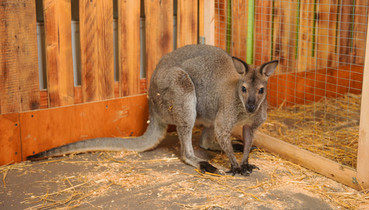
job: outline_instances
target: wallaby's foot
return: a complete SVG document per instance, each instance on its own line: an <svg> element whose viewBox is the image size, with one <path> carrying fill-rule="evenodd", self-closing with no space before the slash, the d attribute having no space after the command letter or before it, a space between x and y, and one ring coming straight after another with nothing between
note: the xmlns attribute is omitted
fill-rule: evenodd
<svg viewBox="0 0 369 210"><path fill-rule="evenodd" d="M210 173L220 174L219 170L215 167L211 165L211 164L206 161L201 161L200 163L199 161L199 166L201 173L209 172Z"/></svg>
<svg viewBox="0 0 369 210"><path fill-rule="evenodd" d="M241 171L240 173L245 176L249 176L252 172L255 169L260 170L257 166L250 164L246 163L248 164L243 164L241 167Z"/></svg>
<svg viewBox="0 0 369 210"><path fill-rule="evenodd" d="M241 173L241 168L237 166L238 167L231 165L231 169L225 173L230 174L232 174L232 176L236 176L234 175L239 174Z"/></svg>

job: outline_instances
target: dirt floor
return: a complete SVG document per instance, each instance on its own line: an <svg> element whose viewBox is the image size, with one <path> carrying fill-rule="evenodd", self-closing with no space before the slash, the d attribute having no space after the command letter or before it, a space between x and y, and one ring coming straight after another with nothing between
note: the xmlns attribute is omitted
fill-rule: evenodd
<svg viewBox="0 0 369 210"><path fill-rule="evenodd" d="M77 207L84 209L266 209L364 209L369 206L369 192L359 192L293 164L280 158L257 149L251 153L250 162L258 166L261 170L253 172L249 177L240 176L218 176L210 174L200 174L193 168L178 160L179 143L176 136L169 136L158 148L152 151L141 153L130 152L114 153L94 153L74 155L33 162L26 162L0 167L0 174L2 178L0 185L0 209L34 209L69 208ZM196 142L199 136L195 134L194 139L196 153L201 157L210 159L211 163L226 171L229 166L229 161L223 153L205 151L199 148ZM243 154L237 153L238 159Z"/></svg>

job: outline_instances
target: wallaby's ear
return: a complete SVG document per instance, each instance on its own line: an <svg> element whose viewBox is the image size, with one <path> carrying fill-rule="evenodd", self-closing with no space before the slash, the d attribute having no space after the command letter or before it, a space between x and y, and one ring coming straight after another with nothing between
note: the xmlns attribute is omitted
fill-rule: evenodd
<svg viewBox="0 0 369 210"><path fill-rule="evenodd" d="M242 60L236 57L232 57L234 65L236 69L239 74L246 74L248 71L248 65Z"/></svg>
<svg viewBox="0 0 369 210"><path fill-rule="evenodd" d="M264 75L268 77L271 76L274 71L276 68L279 62L278 60L274 60L263 64L260 68L260 72L263 76Z"/></svg>

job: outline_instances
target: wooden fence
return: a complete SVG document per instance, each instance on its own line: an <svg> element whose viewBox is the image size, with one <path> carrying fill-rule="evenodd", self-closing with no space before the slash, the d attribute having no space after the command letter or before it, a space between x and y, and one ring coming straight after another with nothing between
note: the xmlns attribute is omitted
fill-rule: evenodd
<svg viewBox="0 0 369 210"><path fill-rule="evenodd" d="M94 137L139 135L145 131L148 112L145 92L148 80L140 77L140 10L142 6L140 1L118 1L118 41L119 76L118 81L114 81L113 38L113 1L87 0L79 0L79 10L81 61L81 86L74 85L71 33L71 0L43 0L45 35L47 79L47 90L41 90L39 84L36 26L36 9L35 1L21 0L17 1L7 0L0 0L0 144L0 165L24 160L28 156L64 144ZM173 6L173 0L144 0L146 28L146 72L149 79L160 57L173 50ZM198 5L196 1L179 0L177 10L177 47L189 44L197 43L197 15Z"/></svg>

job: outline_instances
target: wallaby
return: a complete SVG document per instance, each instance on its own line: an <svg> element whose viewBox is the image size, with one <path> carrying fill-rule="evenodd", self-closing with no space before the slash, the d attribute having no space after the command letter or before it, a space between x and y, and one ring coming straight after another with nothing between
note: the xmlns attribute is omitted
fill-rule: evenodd
<svg viewBox="0 0 369 210"><path fill-rule="evenodd" d="M257 67L247 64L238 58L231 56L220 48L206 45L189 45L178 49L162 57L153 73L148 93L149 111L149 124L147 130L142 136L134 138L99 138L82 141L66 145L28 157L31 159L52 156L75 152L98 151L146 151L155 148L161 141L166 133L169 124L176 125L178 135L181 147L181 159L186 163L199 169L203 172L219 173L219 170L206 161L195 156L192 144L192 130L195 123L203 125L204 129L200 142L202 148L215 150L222 149L231 161L231 174L249 175L256 166L249 164L248 159L254 132L267 119L267 110L266 91L268 79L278 65L278 60L271 61ZM233 127L243 125L244 154L240 165L237 161L229 138Z"/></svg>

